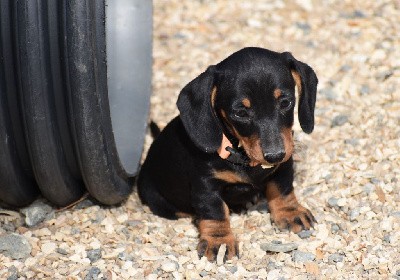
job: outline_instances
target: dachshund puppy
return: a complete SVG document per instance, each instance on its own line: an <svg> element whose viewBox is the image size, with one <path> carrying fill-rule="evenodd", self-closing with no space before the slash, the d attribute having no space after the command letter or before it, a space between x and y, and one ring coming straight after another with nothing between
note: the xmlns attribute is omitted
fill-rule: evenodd
<svg viewBox="0 0 400 280"><path fill-rule="evenodd" d="M307 133L312 133L314 126L314 112L318 79L312 68L306 64L297 60L289 52L279 53L260 48L250 47L238 51L216 65L210 66L200 75L184 87L179 96L177 103L180 114L170 122L155 140L141 169L138 180L138 190L141 200L156 214L169 219L176 219L186 214L194 215L199 230L200 240L197 249L200 256L206 256L210 261L215 258L222 243L227 245L226 258L229 259L238 254L237 242L230 227L229 214L230 209L238 209L256 197L267 199L272 220L278 228L286 228L296 233L313 226L315 220L310 211L298 203L293 190L293 162L292 155L294 148L292 127L294 122L295 86L298 90L298 117L302 130Z"/></svg>

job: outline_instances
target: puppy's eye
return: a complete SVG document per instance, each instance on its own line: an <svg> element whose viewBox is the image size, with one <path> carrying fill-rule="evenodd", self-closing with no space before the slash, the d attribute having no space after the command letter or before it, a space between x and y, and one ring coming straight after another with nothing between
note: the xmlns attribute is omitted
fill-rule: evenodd
<svg viewBox="0 0 400 280"><path fill-rule="evenodd" d="M292 101L286 98L281 98L280 103L279 101L279 106L280 110L285 111L289 110L292 106Z"/></svg>
<svg viewBox="0 0 400 280"><path fill-rule="evenodd" d="M245 119L249 118L249 114L246 109L242 108L244 109L239 109L235 110L234 115L236 118L241 119Z"/></svg>

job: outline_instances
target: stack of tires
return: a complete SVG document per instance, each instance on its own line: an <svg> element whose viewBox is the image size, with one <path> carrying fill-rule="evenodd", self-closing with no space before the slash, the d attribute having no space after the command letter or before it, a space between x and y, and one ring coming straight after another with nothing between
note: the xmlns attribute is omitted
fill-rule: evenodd
<svg viewBox="0 0 400 280"><path fill-rule="evenodd" d="M137 170L142 149L151 89L151 0L121 0L115 1L69 0L51 1L29 0L0 0L0 205L19 207L29 204L41 194L56 206L64 206L74 202L87 192L102 204L111 205L118 204L130 194L133 185L132 180Z"/></svg>

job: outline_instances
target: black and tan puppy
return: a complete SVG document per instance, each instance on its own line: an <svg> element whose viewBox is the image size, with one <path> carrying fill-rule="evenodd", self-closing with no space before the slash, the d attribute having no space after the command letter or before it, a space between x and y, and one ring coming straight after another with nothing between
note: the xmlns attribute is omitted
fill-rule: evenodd
<svg viewBox="0 0 400 280"><path fill-rule="evenodd" d="M293 162L292 155L294 147L292 127L294 122L295 86L299 89L298 114L301 127L307 133L311 133L314 127L314 111L318 81L315 72L306 64L297 60L289 52L279 53L260 48L245 48L235 53L216 65L212 66L184 87L179 96L177 103L181 115L171 121L153 143L139 175L138 189L141 200L156 214L173 220L184 214L191 214L196 218L200 236L198 248L199 255L204 255L210 260L215 257L221 244L227 244L227 259L238 254L237 244L230 227L229 216L229 209L240 207L253 200L255 196L266 198L273 222L280 228L288 228L295 232L310 228L315 221L310 211L299 204L293 190Z"/></svg>

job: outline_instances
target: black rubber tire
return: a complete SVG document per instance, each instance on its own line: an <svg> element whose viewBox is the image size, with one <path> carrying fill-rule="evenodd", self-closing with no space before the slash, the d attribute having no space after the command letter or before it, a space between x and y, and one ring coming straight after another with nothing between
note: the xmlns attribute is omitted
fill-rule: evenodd
<svg viewBox="0 0 400 280"><path fill-rule="evenodd" d="M105 1L79 0L42 1L38 0L0 0L0 171L0 203L16 207L24 206L32 202L37 196L40 190L44 197L57 206L65 206L79 199L87 189L92 196L100 202L107 205L115 205L125 200L132 191L133 183L121 164L116 150L110 115L107 82L105 26Z"/></svg>
<svg viewBox="0 0 400 280"><path fill-rule="evenodd" d="M71 172L67 162L60 135L60 131L57 120L56 103L55 97L62 96L62 87L59 86L60 78L54 70L58 66L57 61L50 50L58 49L57 37L50 37L50 22L57 27L57 23L52 17L57 15L49 13L49 9L54 7L55 1L41 1L21 0L16 3L17 27L17 52L19 57L20 85L19 94L26 141L35 177L43 196L58 206L65 206L79 199L84 194L84 186ZM47 3L53 2L49 7Z"/></svg>
<svg viewBox="0 0 400 280"><path fill-rule="evenodd" d="M66 34L62 36L65 40L65 66L69 87L68 93L72 133L83 179L90 194L100 202L109 205L120 203L131 193L133 185L128 182L127 175L120 164L114 141L111 123L107 91L106 49L105 38L105 1L72 0L63 5L66 9L64 15L63 23Z"/></svg>
<svg viewBox="0 0 400 280"><path fill-rule="evenodd" d="M20 154L24 155L25 147L23 137L17 145L15 134L22 135L22 129L16 132L15 128L21 128L20 123L16 97L17 93L15 77L11 30L11 9L9 1L0 1L0 202L4 203L8 206L20 207L28 205L39 195L39 191L33 179L29 176L29 172L22 166ZM12 120L9 108L15 108L13 121L18 125L13 126ZM22 161L25 160L25 167L30 165L28 157L23 157ZM17 149L18 145L20 149L19 154Z"/></svg>

